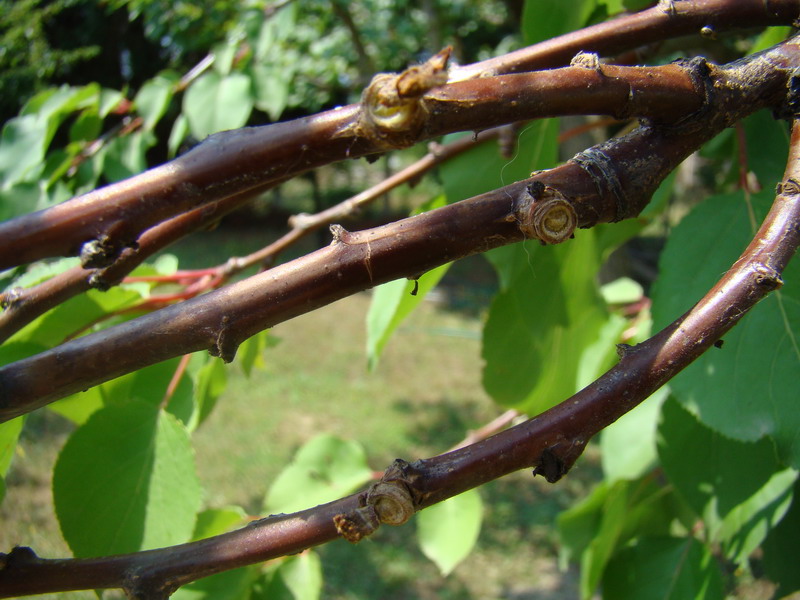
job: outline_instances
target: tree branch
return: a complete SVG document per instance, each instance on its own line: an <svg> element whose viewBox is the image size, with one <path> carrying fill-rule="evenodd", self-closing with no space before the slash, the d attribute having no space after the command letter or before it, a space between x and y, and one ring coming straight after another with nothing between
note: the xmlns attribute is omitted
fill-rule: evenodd
<svg viewBox="0 0 800 600"><path fill-rule="evenodd" d="M110 267L90 269L76 266L30 288L13 288L0 294L0 304L4 309L0 315L0 344L34 319L68 299L93 288L104 290L116 285L131 271L146 259L189 232L199 229L220 218L238 206L242 199L236 196L173 218L158 225L144 233L137 249L127 248ZM481 132L478 139L462 138L443 146L433 144L428 154L407 167L370 188L332 207L313 215L302 213L289 218L289 224L292 229L269 245L245 257L232 258L215 269L222 282L226 281L234 274L256 264L267 262L310 233L338 219L344 219L393 188L416 179L443 162L475 146L477 142L483 142L497 137L498 129Z"/></svg>
<svg viewBox="0 0 800 600"><path fill-rule="evenodd" d="M167 164L50 208L0 223L0 269L51 256L81 255L83 267L110 266L125 247L135 247L142 232L177 214L235 195L263 191L281 180L330 162L405 147L419 141L466 129L485 129L520 120L559 115L595 113L631 117L648 117L671 123L697 110L705 100L686 70L676 65L649 68L596 66L588 68L578 66L550 71L500 76L459 82L434 90L443 79L420 77L411 69L398 76L378 76L366 90L362 105L354 105L294 121L215 134L188 153ZM398 94L394 88L412 80L408 94ZM423 86L420 94L413 86ZM440 65L441 77L447 77Z"/></svg>
<svg viewBox="0 0 800 600"><path fill-rule="evenodd" d="M416 132L395 131L391 143L379 132L376 140L358 135L362 114L356 104L295 121L217 134L175 161L41 212L23 216L0 225L0 269L50 256L81 255L86 266L104 266L110 263L128 246L134 246L142 232L180 212L239 193L263 191L279 179L343 158L362 156L406 145L443 133L459 130L457 115L447 112ZM450 80L454 80L564 64L579 51L619 52L656 39L664 39L710 26L721 30L733 27L792 23L799 13L796 0L704 0L689 3L669 1L637 14L624 16L502 57L455 70ZM481 87L501 110L488 112L487 121L471 120L467 127L480 129L544 115L567 114L556 107L509 107L514 100L485 81ZM397 113L392 109L392 121Z"/></svg>
<svg viewBox="0 0 800 600"><path fill-rule="evenodd" d="M271 516L233 532L179 546L124 555L89 559L40 559L31 549L18 547L7 554L0 554L0 597L82 589L123 588L131 598L164 599L179 586L208 575L301 551L343 535L354 542L373 532L381 522L396 521L396 512L386 509L386 495L404 505L402 520L414 512L519 469L532 468L553 484L571 468L590 438L634 407L687 366L731 329L755 304L782 284L780 275L800 245L800 120L794 119L788 165L773 206L750 245L734 265L692 310L650 339L622 352L620 363L571 398L536 417L475 444L411 464L398 459L368 491L294 514Z"/></svg>
<svg viewBox="0 0 800 600"><path fill-rule="evenodd" d="M573 229L638 216L663 178L687 156L726 127L762 106L783 107L792 65L800 65L800 44L792 39L767 52L720 68L699 59L680 66L707 93L703 108L668 128L646 124L623 138L615 139L580 153L564 165L487 194L371 230L353 233L335 227L333 245L212 293L69 342L35 356L0 368L0 420L7 420L65 396L162 360L203 349L230 362L241 341L268 327L351 294L400 277L413 278L434 267L468 255L531 237L555 244L570 236Z"/></svg>

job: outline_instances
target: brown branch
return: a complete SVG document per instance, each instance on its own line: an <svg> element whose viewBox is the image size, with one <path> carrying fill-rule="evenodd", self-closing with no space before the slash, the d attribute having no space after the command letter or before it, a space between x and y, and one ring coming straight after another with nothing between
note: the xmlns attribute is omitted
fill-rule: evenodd
<svg viewBox="0 0 800 600"><path fill-rule="evenodd" d="M104 269L87 269L77 266L33 287L27 288L14 288L0 294L0 303L5 309L0 314L0 344L40 315L71 298L92 288L107 289L119 283L123 277L149 257L188 232L199 229L220 218L238 206L240 198L234 197L168 220L143 234L138 248L125 250L112 266ZM232 257L223 265L202 271L203 275L215 275L218 286L235 274L256 264L266 264L287 248L312 232L337 220L347 218L364 206L396 187L414 180L443 162L473 147L478 143L496 138L498 130L492 129L479 134L478 139L462 138L445 145L432 143L429 153L417 161L372 187L334 206L314 215L302 213L290 218L289 223L292 229L281 237L263 248L244 257ZM214 288L206 287L205 292Z"/></svg>
<svg viewBox="0 0 800 600"><path fill-rule="evenodd" d="M163 166L39 212L25 215L0 224L0 269L50 256L80 254L84 267L101 267L111 264L125 247L135 246L142 232L177 214L233 195L262 191L276 181L337 160L381 152L456 131L485 129L516 121L558 115L596 113L624 117L647 117L671 123L699 109L705 98L686 69L677 65L648 68L605 66L589 61L579 66L464 81L432 89L440 80L419 77L412 69L398 76L378 76L366 90L363 105L356 105L289 122L215 134L188 153ZM404 84L410 88L405 96L394 91Z"/></svg>
<svg viewBox="0 0 800 600"><path fill-rule="evenodd" d="M659 0L656 6L630 15L625 15L524 48L501 56L458 68L452 76L457 80L506 73L552 68L566 64L579 52L594 52L608 58L639 47L686 35L701 35L702 27L708 27L717 32L771 25L794 24L800 16L800 4L795 0Z"/></svg>
<svg viewBox="0 0 800 600"><path fill-rule="evenodd" d="M268 327L351 294L400 277L414 277L434 267L471 254L531 237L553 244L568 238L575 226L586 227L639 215L661 180L687 156L720 131L763 105L782 108L792 64L800 64L798 42L789 41L762 55L738 61L725 69L699 60L683 66L708 92L706 107L669 130L645 124L623 138L615 139L580 153L568 163L499 190L385 226L352 234L337 227L331 246L209 294L72 341L37 355L0 368L0 419L7 420L58 399L123 374L172 357L203 349L231 361L240 342Z"/></svg>
<svg viewBox="0 0 800 600"><path fill-rule="evenodd" d="M415 180L442 163L476 146L476 144L497 138L499 128L480 133L477 139L461 138L445 145L432 143L427 154L415 162L371 187L329 208L314 214L300 213L289 218L290 231L271 244L247 256L230 259L226 265L226 272L231 274L258 264L263 264L272 260L287 248L306 235L338 220L347 219L362 208L397 187Z"/></svg>
<svg viewBox="0 0 800 600"><path fill-rule="evenodd" d="M363 119L355 105L297 121L216 134L191 152L166 165L47 210L0 224L0 269L50 256L81 255L87 267L108 265L126 246L135 245L140 234L159 222L204 203L209 203L232 195L265 188L271 182L337 160L383 151L461 128L485 128L548 114L571 114L554 107L531 106L529 114L489 83L490 76L479 88L490 95L488 104L494 99L497 110L490 110L485 123L476 118L459 126L458 116L446 111L428 124L412 123L412 127L364 136ZM486 73L498 73L563 64L579 51L618 52L655 39L665 39L709 25L721 30L739 26L791 23L800 11L796 0L774 0L769 3L753 0L705 0L694 2L662 2L659 6L544 43L508 56L455 70L453 79L471 78ZM397 124L397 111L390 107L390 125Z"/></svg>
<svg viewBox="0 0 800 600"><path fill-rule="evenodd" d="M4 309L0 314L0 344L34 319L69 299L90 289L105 290L120 283L124 277L148 258L187 234L209 226L239 206L252 196L248 193L236 195L167 220L144 232L136 248L126 248L116 260L108 267L88 269L78 266L69 269L31 288L13 288L0 294L0 304Z"/></svg>
<svg viewBox="0 0 800 600"><path fill-rule="evenodd" d="M116 556L90 559L40 559L30 548L16 548L0 558L0 597L70 590L122 588L133 598L165 598L179 586L204 576L293 553L343 536L354 541L372 533L381 522L404 522L410 514L514 471L531 468L552 483L568 472L591 437L636 406L720 339L759 301L782 284L779 276L800 245L800 121L794 120L788 167L772 208L752 242L731 269L692 310L650 339L624 351L619 363L582 391L541 415L477 443L432 458L409 463L398 459L368 491L291 515L279 515L256 521L237 531L175 547ZM400 511L386 509L390 497Z"/></svg>

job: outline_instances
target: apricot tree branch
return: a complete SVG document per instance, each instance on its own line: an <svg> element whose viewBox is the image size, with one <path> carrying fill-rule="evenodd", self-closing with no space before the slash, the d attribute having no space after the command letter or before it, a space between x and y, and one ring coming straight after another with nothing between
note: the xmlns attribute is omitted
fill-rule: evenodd
<svg viewBox="0 0 800 600"><path fill-rule="evenodd" d="M356 135L362 112L356 104L304 119L263 127L216 134L187 154L167 164L130 179L90 193L53 208L0 224L0 269L50 256L82 255L86 266L106 266L126 247L135 245L142 232L178 213L246 191L262 191L279 179L337 160L378 152L458 129L441 115L421 133L394 132L394 147L379 135L378 140ZM800 11L796 0L700 0L693 2L665 0L655 7L551 40L512 54L455 70L451 81L564 64L579 51L614 53L646 43L695 31L705 26L721 29L769 24L792 24ZM523 108L509 106L513 101L485 81L480 90L491 95L501 110L487 122L471 121L466 128L486 128L541 115L542 107L526 115ZM396 125L398 112L390 106L385 124ZM543 113L567 115L551 108ZM435 86L444 82L435 78Z"/></svg>
<svg viewBox="0 0 800 600"><path fill-rule="evenodd" d="M485 129L521 120L557 115L593 113L652 118L662 122L674 122L698 109L706 99L686 68L676 65L648 68L605 66L590 61L562 69L476 79L446 85L446 55L436 55L427 70L377 76L364 93L363 103L284 123L217 133L189 152L167 164L47 209L0 223L0 269L51 256L80 255L84 267L110 266L125 247L135 247L143 231L179 213L235 195L268 189L277 181L334 161L386 151L456 131Z"/></svg>
<svg viewBox="0 0 800 600"><path fill-rule="evenodd" d="M127 248L110 267L90 269L76 266L30 288L13 288L0 294L0 304L4 309L0 314L0 344L34 319L70 298L93 288L105 290L120 282L124 276L156 252L190 231L198 229L222 217L239 204L240 197L233 197L165 221L144 233L137 248ZM462 138L445 145L432 144L429 153L417 161L372 187L332 207L313 215L302 213L289 218L291 230L262 249L243 257L233 257L209 273L205 270L204 274L216 275L219 283L225 282L233 275L256 264L265 264L287 248L312 232L336 220L345 218L395 187L414 180L443 162L475 146L475 142L482 142L497 137L497 129L481 132L478 139Z"/></svg>
<svg viewBox="0 0 800 600"><path fill-rule="evenodd" d="M780 287L782 271L800 246L800 120L794 119L788 165L773 206L750 245L734 265L691 311L645 342L626 350L618 364L583 390L540 415L474 444L428 459L408 463L399 459L365 492L290 515L277 515L258 520L237 531L182 545L124 555L86 559L41 559L30 548L20 547L0 556L0 597L85 589L123 588L130 598L164 599L180 586L207 575L297 552L342 536L355 542L373 533L381 523L402 524L416 511L520 469L532 468L553 484L569 471L591 437L635 407L714 344L766 295Z"/></svg>
<svg viewBox="0 0 800 600"><path fill-rule="evenodd" d="M771 106L776 110L785 110L784 104L794 65L800 66L800 43L795 39L726 67L719 67L698 59L681 66L707 95L703 108L670 127L646 123L632 133L577 154L570 162L499 190L385 226L353 234L336 227L333 245L209 294L78 339L0 368L0 420L7 420L65 396L162 360L203 349L229 362L243 340L268 327L351 294L400 277L415 277L434 267L468 255L531 237L553 244L567 239L576 228L638 216L662 179L688 155L725 128L761 106Z"/></svg>

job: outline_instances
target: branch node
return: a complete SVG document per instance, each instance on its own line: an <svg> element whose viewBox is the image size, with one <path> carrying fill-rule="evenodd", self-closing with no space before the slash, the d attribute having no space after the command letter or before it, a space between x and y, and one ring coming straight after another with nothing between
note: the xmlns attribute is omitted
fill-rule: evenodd
<svg viewBox="0 0 800 600"><path fill-rule="evenodd" d="M403 147L414 143L424 123L427 112L422 97L433 88L446 84L448 79L448 70L447 66L452 49L447 47L422 64L410 67L399 74L382 73L375 76L362 94L361 102L362 106L357 123L340 132L339 136L350 133L386 148Z"/></svg>
<svg viewBox="0 0 800 600"><path fill-rule="evenodd" d="M590 69L602 74L602 64L597 53L593 53L580 51L571 59L570 64L571 67L577 67Z"/></svg>
<svg viewBox="0 0 800 600"><path fill-rule="evenodd" d="M239 345L230 334L231 328L231 320L228 315L224 315L221 320L215 341L209 350L210 355L221 358L226 363L231 363L234 359Z"/></svg>
<svg viewBox="0 0 800 600"><path fill-rule="evenodd" d="M614 160L597 147L592 147L575 155L571 160L577 164L590 176L596 187L600 199L604 201L613 200L615 207L614 223L629 216L629 202L623 186L618 176Z"/></svg>
<svg viewBox="0 0 800 600"><path fill-rule="evenodd" d="M289 217L288 222L289 226L293 229L296 229L304 231L308 230L313 224L314 219L314 215L307 213L299 213Z"/></svg>
<svg viewBox="0 0 800 600"><path fill-rule="evenodd" d="M782 287L784 282L779 272L772 267L763 263L757 263L753 265L753 270L756 284L762 287L768 291L773 291Z"/></svg>
<svg viewBox="0 0 800 600"><path fill-rule="evenodd" d="M574 237L574 231L577 226L577 215L573 206L559 191L536 180L527 185L527 190L534 202L525 205L528 210L524 210L519 227L526 237L539 239L542 244L557 244Z"/></svg>
<svg viewBox="0 0 800 600"><path fill-rule="evenodd" d="M6 310L7 309L13 309L17 307L22 303L23 293L24 292L23 288L16 286L0 294L0 309Z"/></svg>
<svg viewBox="0 0 800 600"><path fill-rule="evenodd" d="M32 548L25 546L15 546L8 554L0 553L0 570L11 569L32 564L38 561L40 559Z"/></svg>
<svg viewBox="0 0 800 600"><path fill-rule="evenodd" d="M99 268L108 266L112 263L119 253L119 249L108 236L102 235L95 239L86 242L80 247L79 255L82 267L85 269Z"/></svg>
<svg viewBox="0 0 800 600"><path fill-rule="evenodd" d="M350 236L350 232L349 232L342 226L338 224L333 224L329 226L330 233L333 235L332 245L340 243L348 244L347 238Z"/></svg>
<svg viewBox="0 0 800 600"><path fill-rule="evenodd" d="M406 523L416 511L416 505L404 473L409 464L398 459L386 470L381 480L372 485L367 491L359 497L359 507L347 513L334 515L333 520L338 534L351 543L356 543L375 532L381 524L396 526Z"/></svg>
<svg viewBox="0 0 800 600"><path fill-rule="evenodd" d="M662 11L670 17L677 17L678 13L676 3L685 0L659 0L658 6Z"/></svg>
<svg viewBox="0 0 800 600"><path fill-rule="evenodd" d="M792 178L787 178L786 180L778 183L776 187L776 194L786 196L793 196L800 195L800 182Z"/></svg>
<svg viewBox="0 0 800 600"><path fill-rule="evenodd" d="M700 28L700 35L705 38L712 40L716 40L717 38L715 29L711 25L706 25Z"/></svg>
<svg viewBox="0 0 800 600"><path fill-rule="evenodd" d="M708 115L716 105L714 98L714 82L711 75L715 66L703 57L695 57L689 60L682 59L675 61L685 69L692 80L694 88L703 95L703 101L699 109L683 117L667 128L671 132L685 134L693 133L708 127Z"/></svg>
<svg viewBox="0 0 800 600"><path fill-rule="evenodd" d="M103 270L97 269L90 274L88 278L88 284L91 288L96 289L100 291L106 291L112 287L112 285L105 277Z"/></svg>
<svg viewBox="0 0 800 600"><path fill-rule="evenodd" d="M548 483L555 483L563 477L571 468L582 453L587 441L580 439L576 439L570 442L562 440L544 449L539 458L538 463L533 471L533 476L542 475Z"/></svg>
<svg viewBox="0 0 800 600"><path fill-rule="evenodd" d="M635 351L635 347L631 345L624 343L620 343L616 345L616 352L619 358L622 359L630 355Z"/></svg>
<svg viewBox="0 0 800 600"><path fill-rule="evenodd" d="M338 514L333 517L333 521L336 528L337 533L349 542L355 544L376 531L380 524L377 514L374 508L370 506L363 506L345 514Z"/></svg>
<svg viewBox="0 0 800 600"><path fill-rule="evenodd" d="M786 106L788 107L788 111L792 118L800 114L800 69L796 69L788 79L787 84L788 89Z"/></svg>

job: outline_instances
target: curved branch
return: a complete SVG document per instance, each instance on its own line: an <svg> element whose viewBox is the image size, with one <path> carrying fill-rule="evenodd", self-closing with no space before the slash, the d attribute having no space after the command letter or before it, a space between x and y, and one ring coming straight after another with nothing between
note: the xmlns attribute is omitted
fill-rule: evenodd
<svg viewBox="0 0 800 600"><path fill-rule="evenodd" d="M700 108L705 98L685 69L675 65L650 68L603 66L576 66L557 70L509 75L458 82L420 96L401 97L387 107L386 88L400 84L411 70L399 76L378 76L366 91L364 103L289 122L214 134L190 152L165 165L50 208L0 223L0 269L51 256L80 254L84 267L100 267L110 265L126 247L135 247L142 232L182 212L238 194L254 193L303 171L349 157L356 157L411 145L419 141L462 130L485 129L520 120L559 115L595 113L615 116L648 117L671 123ZM431 85L423 79L426 93Z"/></svg>
<svg viewBox="0 0 800 600"><path fill-rule="evenodd" d="M641 46L686 35L699 34L702 27L708 27L717 32L770 25L793 25L800 16L800 4L795 0L693 0L689 2L681 0L659 0L656 6L633 14L625 15L512 52L502 56L458 68L455 75L459 79L530 70L552 68L566 64L579 52L595 52L603 56L613 56Z"/></svg>
<svg viewBox="0 0 800 600"><path fill-rule="evenodd" d="M384 139L369 139L359 136L360 111L357 104L295 121L216 134L182 157L130 179L90 193L53 208L0 224L0 269L50 256L82 255L86 266L102 266L113 261L125 247L134 246L142 232L162 221L191 208L247 191L261 190L276 178L283 178L344 158L361 156L421 141L420 133L403 130L393 146ZM452 80L565 64L578 51L619 52L656 39L664 39L709 26L725 29L733 27L792 23L800 11L796 0L705 0L688 3L669 0L643 12L625 16L499 58L454 70ZM514 121L561 113L557 107L535 107L528 116L519 111L510 118L501 118L490 110L488 122L471 121L467 128L487 128ZM459 129L457 117L450 123L440 114L425 132L428 137ZM491 90L495 101L505 107L515 99L504 96L501 90ZM490 91L490 84L483 83L484 91Z"/></svg>
<svg viewBox="0 0 800 600"><path fill-rule="evenodd" d="M30 288L13 288L0 294L0 304L5 308L0 315L0 344L34 319L69 299L92 288L105 289L118 284L123 278L146 259L186 234L219 219L238 206L242 199L236 196L170 219L143 233L137 249L126 249L110 267L89 270L76 266ZM481 132L478 140L462 138L443 146L437 144L422 158L372 187L334 206L313 215L302 213L289 218L292 229L278 239L261 249L247 256L234 258L204 274L216 274L221 284L228 280L232 275L259 263L265 263L305 236L336 220L345 218L395 187L419 177L439 164L475 146L477 142L483 142L497 137L498 129Z"/></svg>
<svg viewBox="0 0 800 600"><path fill-rule="evenodd" d="M714 344L759 301L782 284L780 275L800 245L800 121L794 120L788 167L773 206L755 237L738 261L692 310L647 341L625 350L618 364L577 394L538 416L477 443L429 459L408 463L398 459L370 490L291 515L278 515L256 521L237 531L183 545L125 555L90 559L40 559L30 548L16 548L8 554L0 554L0 597L82 589L124 588L130 597L162 599L187 582L219 572L289 554L344 536L355 541L373 532L382 516L371 498L378 486L391 486L410 501L412 513L519 469L532 468L552 483L567 473L591 437L635 407Z"/></svg>
<svg viewBox="0 0 800 600"><path fill-rule="evenodd" d="M493 192L378 228L351 234L338 227L333 245L217 291L64 344L46 352L0 368L0 420L6 420L102 382L168 358L203 349L231 361L240 342L263 329L346 296L393 279L416 276L436 266L527 237L553 243L565 240L576 226L583 227L638 216L663 178L691 153L730 124L764 105L783 106L791 64L800 64L797 42L789 41L767 53L738 62L728 68L716 67L699 60L683 66L708 92L706 106L672 130L645 124L624 138L615 139L581 153L568 163Z"/></svg>

